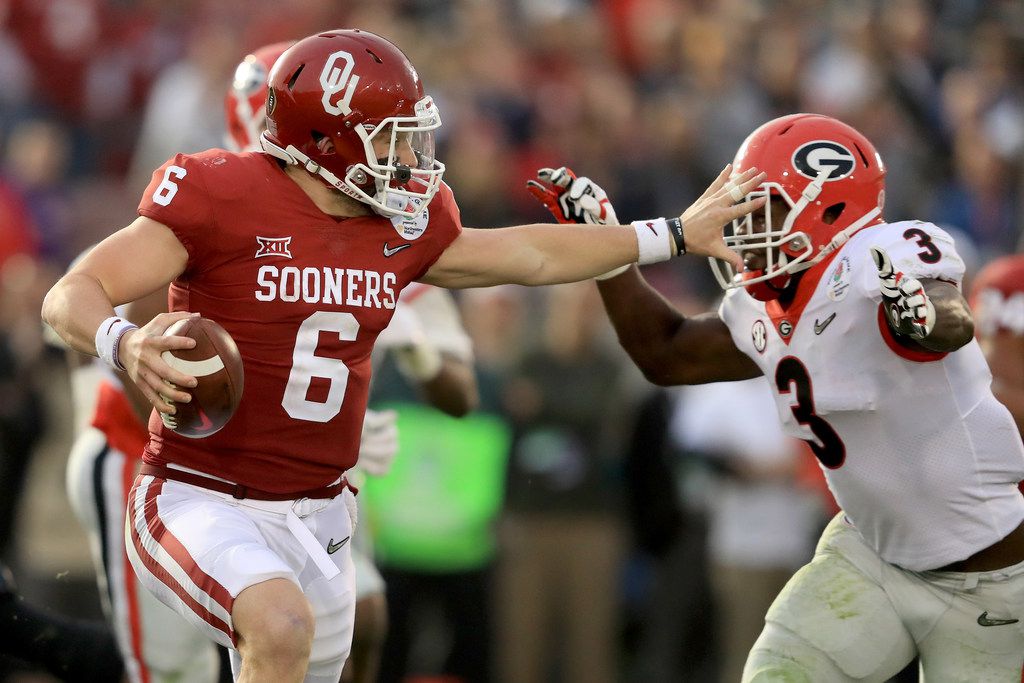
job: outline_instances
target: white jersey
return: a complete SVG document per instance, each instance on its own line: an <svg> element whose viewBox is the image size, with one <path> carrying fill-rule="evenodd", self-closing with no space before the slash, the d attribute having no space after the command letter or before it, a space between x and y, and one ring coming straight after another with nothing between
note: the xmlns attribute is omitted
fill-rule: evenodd
<svg viewBox="0 0 1024 683"><path fill-rule="evenodd" d="M934 569L965 558L1005 537L1024 520L1024 499L1016 486L1024 477L1024 448L1010 413L990 392L991 375L976 340L950 354L911 351L895 343L883 316L877 271L868 249L874 245L887 250L897 271L919 278L939 279L959 284L965 269L949 235L932 224L917 222L872 225L855 234L831 260L806 272L794 302L784 312L777 302L760 303L741 288L730 290L719 309L736 345L757 363L775 390L776 407L786 432L811 443L836 499L868 544L886 561L913 571Z"/></svg>

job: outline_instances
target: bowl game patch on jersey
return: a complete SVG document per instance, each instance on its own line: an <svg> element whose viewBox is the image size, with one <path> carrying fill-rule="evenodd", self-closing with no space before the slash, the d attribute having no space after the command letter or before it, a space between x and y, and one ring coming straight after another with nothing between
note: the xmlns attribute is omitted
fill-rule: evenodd
<svg viewBox="0 0 1024 683"><path fill-rule="evenodd" d="M829 299L836 302L841 301L846 297L850 286L850 282L851 264L849 256L844 255L836 259L836 264L829 277L827 295Z"/></svg>
<svg viewBox="0 0 1024 683"><path fill-rule="evenodd" d="M413 217L393 216L391 222L399 236L406 240L411 241L420 237L426 229L429 219L429 206L422 209L422 211ZM400 195L390 194L385 202L390 207L409 211L417 209L423 201L422 199L405 197Z"/></svg>

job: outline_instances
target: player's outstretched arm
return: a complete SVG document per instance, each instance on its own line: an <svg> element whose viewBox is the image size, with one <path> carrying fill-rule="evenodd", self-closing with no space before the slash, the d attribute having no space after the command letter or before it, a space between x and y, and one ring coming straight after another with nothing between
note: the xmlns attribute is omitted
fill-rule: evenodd
<svg viewBox="0 0 1024 683"><path fill-rule="evenodd" d="M662 386L746 379L762 374L754 362L736 347L724 323L714 313L686 318L645 281L637 267L629 266L597 276L600 294L622 346L651 382ZM528 190L546 206L560 223L572 222L598 224L615 219L615 212L605 192L590 179L576 176L570 169L540 169L537 181L528 181ZM730 166L726 167L705 192L682 217L684 221L702 206L718 197L728 196L735 202L733 195L741 190L729 184Z"/></svg>
<svg viewBox="0 0 1024 683"><path fill-rule="evenodd" d="M955 351L970 342L974 334L973 320L968 303L956 286L947 282L931 279L919 280L896 270L887 252L879 247L871 247L871 254L878 270L879 282L888 325L900 342L912 347L918 345L931 351L942 352Z"/></svg>
<svg viewBox="0 0 1024 683"><path fill-rule="evenodd" d="M714 256L741 266L740 257L724 244L722 226L759 208L765 201L760 198L736 204L722 182L716 190L707 192L679 218L638 221L631 226L552 225L548 224L485 230L465 229L430 269L423 281L450 288L480 287L504 284L545 285L583 280L631 263L653 263L686 253L702 256ZM763 181L764 175L750 169L734 181L746 194Z"/></svg>
<svg viewBox="0 0 1024 683"><path fill-rule="evenodd" d="M190 399L189 394L168 386L168 382L181 386L195 386L195 378L174 370L159 357L162 352L170 349L191 348L195 342L185 337L161 335L174 322L190 314L184 312L160 314L141 329L114 314L114 306L138 299L166 286L184 270L188 258L186 250L169 228L149 218L140 217L129 226L103 240L53 286L44 299L41 316L69 346L87 354L99 356L118 370L125 370L150 402L160 411L173 414L175 409L162 396L185 403Z"/></svg>

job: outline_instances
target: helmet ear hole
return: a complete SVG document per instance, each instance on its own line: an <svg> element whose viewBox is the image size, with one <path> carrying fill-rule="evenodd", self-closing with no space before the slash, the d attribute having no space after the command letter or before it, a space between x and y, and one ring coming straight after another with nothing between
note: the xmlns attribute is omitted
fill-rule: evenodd
<svg viewBox="0 0 1024 683"><path fill-rule="evenodd" d="M823 222L830 225L834 223L838 220L846 206L846 202L840 202L830 206L823 211L822 218Z"/></svg>
<svg viewBox="0 0 1024 683"><path fill-rule="evenodd" d="M315 130L310 133L318 150L323 154L332 154L335 150L335 146L333 140L328 136L327 136Z"/></svg>
<svg viewBox="0 0 1024 683"><path fill-rule="evenodd" d="M305 66L305 64L301 64L294 72L290 78L287 83L287 88L292 91L298 78Z"/></svg>

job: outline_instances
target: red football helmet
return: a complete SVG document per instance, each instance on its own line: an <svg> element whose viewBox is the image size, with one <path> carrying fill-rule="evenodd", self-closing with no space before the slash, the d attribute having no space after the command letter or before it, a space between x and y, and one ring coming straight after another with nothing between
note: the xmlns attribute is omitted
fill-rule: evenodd
<svg viewBox="0 0 1024 683"><path fill-rule="evenodd" d="M226 95L224 104L228 135L225 146L233 151L255 151L260 149L259 139L266 125L266 108L268 75L273 65L283 52L293 45L295 41L287 41L261 47L245 57L236 69L231 86Z"/></svg>
<svg viewBox="0 0 1024 683"><path fill-rule="evenodd" d="M434 159L433 131L442 125L434 100L425 95L417 71L398 47L378 35L358 30L337 30L306 37L287 50L277 61L270 74L267 107L267 129L260 138L264 151L289 163L298 164L328 184L386 216L414 217L423 211L440 186L444 165Z"/></svg>
<svg viewBox="0 0 1024 683"><path fill-rule="evenodd" d="M725 236L726 243L739 252L763 252L766 264L763 270L744 271L739 277L727 262L711 259L712 267L723 289L746 286L751 294L761 300L778 298L792 274L809 268L837 249L853 234L866 226L880 222L884 195L885 168L880 156L870 141L852 127L827 116L804 113L780 117L762 125L751 134L740 147L733 162L733 174L739 174L752 166L767 173L767 180L747 197L780 197L790 209L779 226L772 221L771 201L764 207L764 230L755 229L754 217L750 215L733 222L731 233Z"/></svg>

